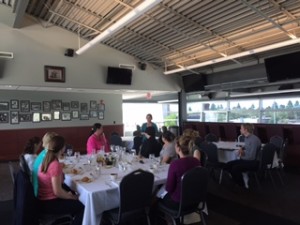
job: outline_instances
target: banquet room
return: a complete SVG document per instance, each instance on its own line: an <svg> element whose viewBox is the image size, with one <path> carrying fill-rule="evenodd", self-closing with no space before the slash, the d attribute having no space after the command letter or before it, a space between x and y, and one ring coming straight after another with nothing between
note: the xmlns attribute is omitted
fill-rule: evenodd
<svg viewBox="0 0 300 225"><path fill-rule="evenodd" d="M217 136L219 144L233 144L235 149L242 122L254 123L254 134L258 136L263 144L267 144L273 136L280 136L283 141L276 155L274 168L269 168L273 179L266 175L256 180L254 175L249 174L250 189L236 188L228 173L224 172L219 183L221 170L217 169L210 174L206 199L207 209L202 219L209 225L220 224L300 224L300 217L296 210L300 200L298 191L300 168L299 111L300 73L298 60L300 56L300 3L294 0L248 0L226 1L196 0L192 1L164 0L40 0L1 0L0 5L0 214L0 220L11 225L14 216L13 193L14 185L11 170L19 171L19 158L27 141L34 136L41 137L47 132L55 132L63 136L72 149L80 154L82 166L76 165L81 174L66 174L66 182L82 194L79 200L85 205L84 224L100 225L103 212L119 206L118 184L111 184L110 173L119 173L119 182L126 173L135 169L151 170L154 175L154 185L163 185L167 180L168 166L153 169L154 162L145 160L145 164L129 160L132 166L103 168L99 177L82 165L89 163L86 153L86 142L93 124L102 123L106 138L115 132L123 136L123 142L132 143L132 131L127 128L141 124L146 121L132 121L129 127L127 115L134 113L125 110L126 103L136 105L134 112L145 117L143 107L147 105L159 105L161 112L146 112L155 115L153 120L160 128L168 123L179 134L188 128L198 131L201 138L212 132ZM220 161L225 162L235 157L231 147L227 152L219 146ZM191 213L183 224L199 224L199 214ZM77 181L89 174L92 182L85 184ZM70 165L74 162L72 157L65 161ZM97 203L98 199L105 201L104 206ZM170 124L168 116L177 121ZM170 222L163 219L159 223L164 224ZM171 111L172 106L176 107L175 113Z"/></svg>

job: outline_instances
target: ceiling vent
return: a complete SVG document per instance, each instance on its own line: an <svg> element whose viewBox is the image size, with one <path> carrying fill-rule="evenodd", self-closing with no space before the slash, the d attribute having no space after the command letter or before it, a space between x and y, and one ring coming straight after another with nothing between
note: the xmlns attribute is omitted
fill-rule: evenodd
<svg viewBox="0 0 300 225"><path fill-rule="evenodd" d="M13 53L11 52L4 52L0 51L0 58L4 58L11 59L13 58Z"/></svg>
<svg viewBox="0 0 300 225"><path fill-rule="evenodd" d="M135 70L135 65L125 64L119 64L119 67L122 68L126 69Z"/></svg>

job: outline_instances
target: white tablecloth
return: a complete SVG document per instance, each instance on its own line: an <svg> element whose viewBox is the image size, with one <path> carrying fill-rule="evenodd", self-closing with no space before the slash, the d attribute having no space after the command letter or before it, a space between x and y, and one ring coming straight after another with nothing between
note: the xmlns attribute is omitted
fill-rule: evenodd
<svg viewBox="0 0 300 225"><path fill-rule="evenodd" d="M145 170L149 170L151 164L149 159L144 159L144 165L136 161L132 163L131 168L124 172L120 172L116 167L108 168L101 168L101 175L96 179L90 183L84 183L78 180L85 176L91 177L91 171L87 171L89 168L83 168L89 166L83 164L82 161L75 166L77 168L82 172L77 175L70 174L66 174L65 179L65 183L77 192L79 193L79 199L85 206L83 221L82 225L99 225L101 218L103 212L114 208L118 207L119 203L119 194L118 183L123 176L136 169L140 168ZM161 165L154 174L155 178L154 184L157 185L165 183L167 178L168 169L169 165ZM109 175L112 173L118 173L118 177L117 182L112 182Z"/></svg>

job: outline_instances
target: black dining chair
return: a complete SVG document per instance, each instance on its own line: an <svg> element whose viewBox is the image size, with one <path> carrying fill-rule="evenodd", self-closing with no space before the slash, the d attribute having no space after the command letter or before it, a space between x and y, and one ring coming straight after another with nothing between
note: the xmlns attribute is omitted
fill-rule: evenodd
<svg viewBox="0 0 300 225"><path fill-rule="evenodd" d="M69 214L54 215L52 214L45 214L39 213L38 206L37 198L35 197L32 184L30 180L30 176L24 171L21 169L15 174L14 191L14 200L13 198L14 206L14 220L13 224L16 225L58 225L70 225L73 219L73 217Z"/></svg>
<svg viewBox="0 0 300 225"><path fill-rule="evenodd" d="M206 162L205 163L205 167L209 169L211 175L212 174L215 178L216 176L216 171L220 171L219 174L218 182L221 183L223 174L223 169L225 165L225 163L221 162L219 162L218 155L218 148L214 143L208 142L204 141L206 142L202 142L200 146L201 151L202 151L206 154L207 158Z"/></svg>
<svg viewBox="0 0 300 225"><path fill-rule="evenodd" d="M130 221L141 219L141 215L147 220L147 224L150 225L149 213L152 196L153 185L154 181L154 175L150 172L139 169L134 171L123 177L120 183L119 189L120 197L120 204L119 208L114 209L107 211L105 211L103 215L104 219L108 219L111 223L111 224L115 225Z"/></svg>
<svg viewBox="0 0 300 225"><path fill-rule="evenodd" d="M211 133L208 133L205 137L205 141L208 142L218 142L218 138L215 134Z"/></svg>
<svg viewBox="0 0 300 225"><path fill-rule="evenodd" d="M248 173L254 173L254 176L258 186L261 187L260 181L258 180L262 179L266 179L268 175L271 180L273 187L275 187L274 179L273 178L272 173L271 173L274 168L273 165L274 156L276 149L275 145L274 145L271 143L266 143L262 148L259 155L258 156L258 162L256 168L253 169L248 171Z"/></svg>
<svg viewBox="0 0 300 225"><path fill-rule="evenodd" d="M23 155L22 153L19 157L20 168L21 168L23 172L25 172L30 178L31 176L31 170L30 170L26 160L25 159L24 153Z"/></svg>
<svg viewBox="0 0 300 225"><path fill-rule="evenodd" d="M181 178L181 193L179 207L177 210L168 207L161 202L158 203L158 210L164 213L164 214L172 219L173 225L184 224L184 216L194 212L196 212L199 214L202 224L206 224L202 211L205 206L207 190L208 180L209 175L207 169L203 167L195 167L184 174Z"/></svg>
<svg viewBox="0 0 300 225"><path fill-rule="evenodd" d="M239 135L237 139L238 142L245 142L245 136L243 135Z"/></svg>

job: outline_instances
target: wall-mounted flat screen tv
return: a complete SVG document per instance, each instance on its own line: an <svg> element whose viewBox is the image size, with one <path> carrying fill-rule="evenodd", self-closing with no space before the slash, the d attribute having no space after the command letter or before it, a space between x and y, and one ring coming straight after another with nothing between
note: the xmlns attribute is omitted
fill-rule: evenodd
<svg viewBox="0 0 300 225"><path fill-rule="evenodd" d="M106 82L108 84L128 85L131 85L132 81L132 70L123 68L115 67L108 67L107 73L107 77Z"/></svg>
<svg viewBox="0 0 300 225"><path fill-rule="evenodd" d="M274 82L300 78L300 52L294 52L296 53L285 54L287 55L282 55L265 59L265 65L267 76L268 81L270 82Z"/></svg>
<svg viewBox="0 0 300 225"><path fill-rule="evenodd" d="M190 92L204 91L205 89L205 85L207 85L207 79L205 74L189 74L191 75L182 76L183 87L185 92L187 93Z"/></svg>

